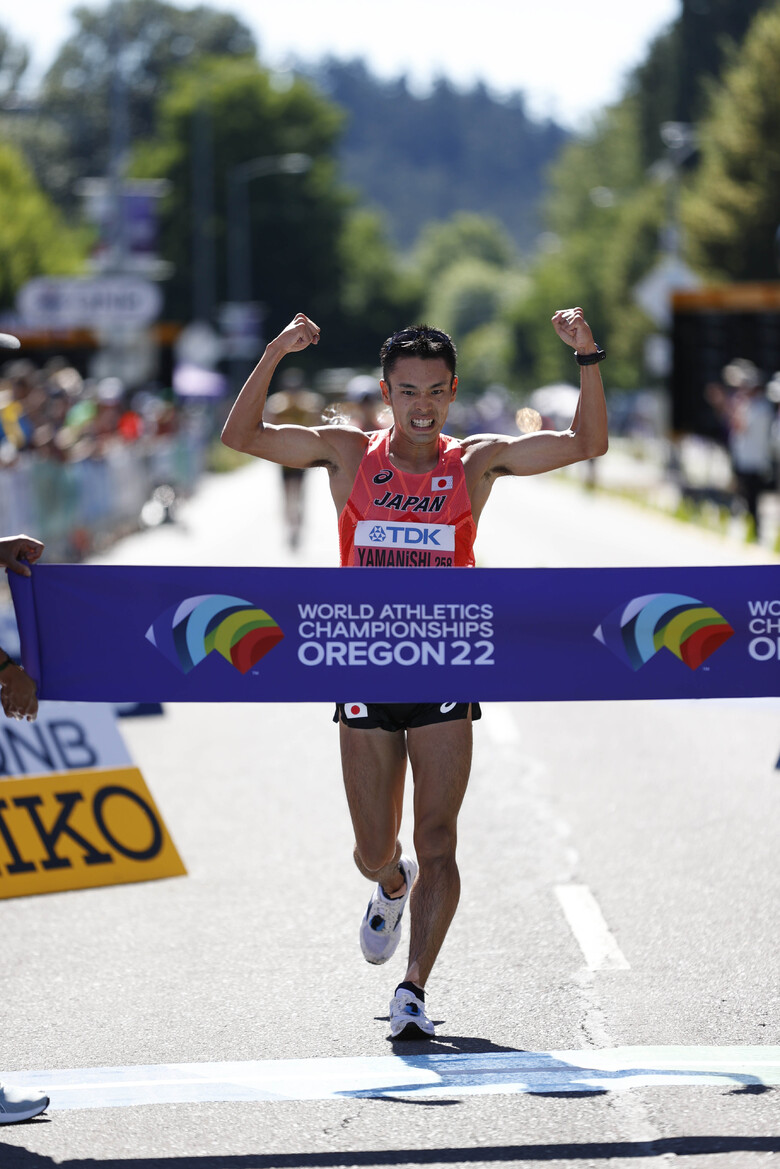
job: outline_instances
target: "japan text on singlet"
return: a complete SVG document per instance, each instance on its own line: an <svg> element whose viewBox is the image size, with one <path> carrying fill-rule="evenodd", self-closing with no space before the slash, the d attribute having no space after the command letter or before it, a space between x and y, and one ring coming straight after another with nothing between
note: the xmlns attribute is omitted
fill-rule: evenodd
<svg viewBox="0 0 780 1169"><path fill-rule="evenodd" d="M340 562L342 566L372 567L472 567L475 563L473 549L476 531L462 463L462 447L454 437L439 435L439 462L434 469L423 474L403 473L390 462L388 449L390 429L372 433L357 473L349 499L339 518Z"/></svg>

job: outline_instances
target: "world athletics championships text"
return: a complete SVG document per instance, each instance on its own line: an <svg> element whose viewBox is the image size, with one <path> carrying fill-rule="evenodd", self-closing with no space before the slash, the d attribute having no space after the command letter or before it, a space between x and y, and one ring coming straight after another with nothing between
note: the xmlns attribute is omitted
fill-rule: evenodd
<svg viewBox="0 0 780 1169"><path fill-rule="evenodd" d="M378 610L368 602L355 605L310 603L298 605L299 617L298 636L303 639L298 648L298 660L307 666L414 665L493 665L493 607L488 604L439 603L427 605L400 603L386 603Z"/></svg>

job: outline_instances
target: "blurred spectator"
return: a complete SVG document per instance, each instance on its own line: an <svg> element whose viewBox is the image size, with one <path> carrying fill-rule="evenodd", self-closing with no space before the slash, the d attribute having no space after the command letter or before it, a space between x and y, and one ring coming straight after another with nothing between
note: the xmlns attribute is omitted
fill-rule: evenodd
<svg viewBox="0 0 780 1169"><path fill-rule="evenodd" d="M40 453L44 458L57 457L64 461L79 461L87 453L100 453L113 442L134 443L145 437L151 440L158 436L175 434L179 429L179 407L166 396L146 390L130 395L119 378L109 377L96 381L83 378L77 370L58 357L39 370L27 360L11 362L0 373L0 445L10 442L13 452L6 450L0 458L7 465L13 461L13 453L28 450Z"/></svg>
<svg viewBox="0 0 780 1169"><path fill-rule="evenodd" d="M741 498L751 519L755 538L760 539L759 499L762 493L770 488L773 473L772 431L774 413L765 391L763 376L753 363L744 359L736 359L723 369L723 386L712 384L707 387L706 398L724 421L727 431L727 442L738 494Z"/></svg>
<svg viewBox="0 0 780 1169"><path fill-rule="evenodd" d="M177 494L190 488L202 469L205 449L212 433L204 423L203 405L174 397L172 391L152 387L130 391L119 378L85 379L66 359L58 356L39 368L30 360L13 360L0 367L0 472L4 479L0 502L0 525L39 530L57 559L79 558L122 533L135 529L145 503L160 484L172 485Z"/></svg>

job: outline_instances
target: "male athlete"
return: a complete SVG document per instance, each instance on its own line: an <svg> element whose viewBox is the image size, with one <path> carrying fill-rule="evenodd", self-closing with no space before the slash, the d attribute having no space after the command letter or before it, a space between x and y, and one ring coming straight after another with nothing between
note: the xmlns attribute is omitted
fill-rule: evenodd
<svg viewBox="0 0 780 1169"><path fill-rule="evenodd" d="M607 450L607 414L598 363L603 356L579 307L554 313L552 324L561 339L573 348L580 368L580 397L571 427L564 432L541 431L516 437L480 434L458 441L441 433L457 389L456 350L449 335L424 325L404 329L388 338L380 350L382 399L392 412L392 427L368 433L344 424L309 428L263 423L263 411L272 374L283 357L320 342L320 329L302 313L270 344L236 400L223 432L223 442L235 449L291 467L326 467L338 516L341 565L369 567L375 560L368 533L379 519L434 526L442 553L432 562L457 567L473 567L476 524L498 476L537 474L600 455ZM481 717L477 703L436 702L425 704L344 704L337 707L344 781L356 840L355 865L376 886L359 931L365 960L378 965L391 957L399 944L402 909L410 898L411 935L408 966L389 1006L392 1039L417 1039L435 1034L425 1009L425 986L456 909L461 888L455 854L458 815L470 775L473 719ZM407 759L414 779L414 860L402 853L399 835ZM430 553L404 553L400 563L426 566Z"/></svg>

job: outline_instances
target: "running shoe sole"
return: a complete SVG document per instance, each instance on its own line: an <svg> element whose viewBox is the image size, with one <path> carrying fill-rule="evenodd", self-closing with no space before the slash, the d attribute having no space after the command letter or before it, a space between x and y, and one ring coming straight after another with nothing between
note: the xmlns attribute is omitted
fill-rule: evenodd
<svg viewBox="0 0 780 1169"><path fill-rule="evenodd" d="M406 880L407 889L403 897L395 899L382 897L379 891L380 887L376 887L360 925L360 946L365 960L371 964L378 965L385 963L394 955L400 941L402 916L417 873L417 864L410 858L402 855L399 864ZM372 929L370 923L377 918L383 919L383 926L378 929ZM386 911L389 919L395 918L389 930L384 930ZM384 945L379 951L372 949L377 940L384 941Z"/></svg>
<svg viewBox="0 0 780 1169"><path fill-rule="evenodd" d="M415 1022L410 1022L397 1034L393 1034L391 1029L391 1037L393 1041L404 1041L425 1040L435 1037L424 1031Z"/></svg>
<svg viewBox="0 0 780 1169"><path fill-rule="evenodd" d="M28 1108L13 1109L12 1111L0 1111L0 1125L7 1125L27 1121L36 1117L46 1110L49 1106L50 1100L47 1096L30 1103Z"/></svg>

